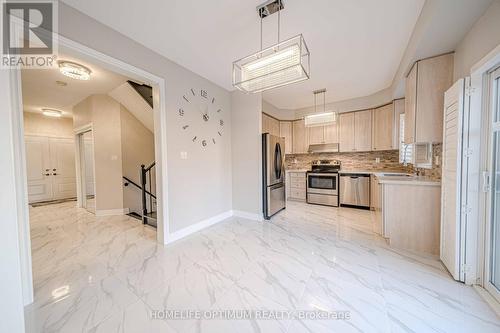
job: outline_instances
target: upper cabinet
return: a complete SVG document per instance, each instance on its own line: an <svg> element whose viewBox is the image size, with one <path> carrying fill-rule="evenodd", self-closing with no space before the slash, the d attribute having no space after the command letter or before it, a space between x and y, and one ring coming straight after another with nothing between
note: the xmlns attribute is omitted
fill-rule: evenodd
<svg viewBox="0 0 500 333"><path fill-rule="evenodd" d="M370 151L372 148L372 110L361 111L355 112L355 121L354 119L355 127L354 131L355 137L354 141L355 145L355 151Z"/></svg>
<svg viewBox="0 0 500 333"><path fill-rule="evenodd" d="M262 113L262 133L269 133L276 136L280 136L280 121L264 113Z"/></svg>
<svg viewBox="0 0 500 333"><path fill-rule="evenodd" d="M309 134L309 144L324 144L337 143L339 142L338 137L338 127L336 122L335 124L331 124L327 125L310 127L308 128Z"/></svg>
<svg viewBox="0 0 500 333"><path fill-rule="evenodd" d="M372 151L372 114L373 110L365 110L363 111L359 111L339 114L339 148L340 152L367 151Z"/></svg>
<svg viewBox="0 0 500 333"><path fill-rule="evenodd" d="M280 137L283 137L285 140L285 154L289 154L293 153L293 137L292 122L290 121L280 121L279 125L280 127Z"/></svg>
<svg viewBox="0 0 500 333"><path fill-rule="evenodd" d="M394 122L393 145L394 149L399 149L400 143L400 129L401 125L400 116L401 114L405 114L405 98L401 99L394 100Z"/></svg>
<svg viewBox="0 0 500 333"><path fill-rule="evenodd" d="M304 120L297 120L293 122L293 142L292 146L293 150L293 153L307 153L309 144L309 135L308 130L305 126Z"/></svg>
<svg viewBox="0 0 500 333"><path fill-rule="evenodd" d="M394 104L392 103L375 109L374 108L373 113L372 146L373 150L386 150L397 149L397 146L395 146L394 137L395 120L394 115Z"/></svg>
<svg viewBox="0 0 500 333"><path fill-rule="evenodd" d="M405 106L405 118L404 137L405 143L442 142L443 118L444 92L452 85L453 75L453 53L422 60L415 63L406 79Z"/></svg>
<svg viewBox="0 0 500 333"><path fill-rule="evenodd" d="M339 116L339 148L340 152L350 152L355 150L355 142L354 144L355 135L354 131L355 125L355 120L354 111L349 113L341 113Z"/></svg>

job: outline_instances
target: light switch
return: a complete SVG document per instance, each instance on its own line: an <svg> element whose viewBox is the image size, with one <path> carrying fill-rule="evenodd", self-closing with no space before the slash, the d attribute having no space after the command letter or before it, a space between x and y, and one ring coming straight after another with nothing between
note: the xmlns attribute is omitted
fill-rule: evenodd
<svg viewBox="0 0 500 333"><path fill-rule="evenodd" d="M377 164L380 163L380 159L378 156L375 160L375 161Z"/></svg>
<svg viewBox="0 0 500 333"><path fill-rule="evenodd" d="M185 159L183 160L187 159L187 152L182 152L180 153L181 159Z"/></svg>
<svg viewBox="0 0 500 333"><path fill-rule="evenodd" d="M114 161L118 160L118 156L116 155L111 155L111 160Z"/></svg>

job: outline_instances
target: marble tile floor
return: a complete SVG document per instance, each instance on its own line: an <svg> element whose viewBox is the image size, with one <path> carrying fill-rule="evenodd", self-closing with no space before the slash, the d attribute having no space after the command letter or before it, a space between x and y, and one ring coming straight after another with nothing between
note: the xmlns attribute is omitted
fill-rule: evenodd
<svg viewBox="0 0 500 333"><path fill-rule="evenodd" d="M373 233L373 214L368 211L307 205L293 202L270 222L256 222L238 218L231 218L212 227L167 246L156 244L156 230L128 216L96 217L85 210L76 208L73 202L30 209L35 302L25 309L27 332L349 332L500 332L500 320L472 288L453 281L438 260L392 249ZM152 319L152 310L252 310L275 315L242 320L202 319ZM276 315L292 312L297 315L342 311L350 315L349 319L312 319L308 317L292 318ZM220 312L197 312L207 315Z"/></svg>

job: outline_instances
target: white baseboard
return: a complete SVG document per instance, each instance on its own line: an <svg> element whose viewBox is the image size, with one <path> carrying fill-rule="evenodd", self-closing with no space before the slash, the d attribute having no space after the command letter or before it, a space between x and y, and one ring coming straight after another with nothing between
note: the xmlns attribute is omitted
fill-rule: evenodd
<svg viewBox="0 0 500 333"><path fill-rule="evenodd" d="M95 215L98 216L106 216L121 215L125 215L129 213L129 208L121 208L123 209L119 209L101 210L96 210Z"/></svg>
<svg viewBox="0 0 500 333"><path fill-rule="evenodd" d="M259 214L242 211L237 210L233 210L232 213L233 216L239 217L251 220L258 221L263 221L263 217L262 214Z"/></svg>
<svg viewBox="0 0 500 333"><path fill-rule="evenodd" d="M166 243L168 244L190 235L220 222L232 216L232 211L227 211L207 219L201 221L197 223L177 231L169 234Z"/></svg>

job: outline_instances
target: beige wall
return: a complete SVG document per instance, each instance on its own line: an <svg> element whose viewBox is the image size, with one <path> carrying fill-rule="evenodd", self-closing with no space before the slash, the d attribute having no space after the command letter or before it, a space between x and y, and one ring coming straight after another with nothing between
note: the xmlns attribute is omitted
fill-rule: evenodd
<svg viewBox="0 0 500 333"><path fill-rule="evenodd" d="M495 0L480 19L477 21L456 49L455 56L454 81L470 75L470 70L473 65L480 60L496 47L500 44L500 0Z"/></svg>
<svg viewBox="0 0 500 333"><path fill-rule="evenodd" d="M73 108L74 118L74 127L77 128L92 123L93 127L94 147L95 178L96 200L96 211L123 209L122 155L121 146L121 127L120 120L121 108L120 104L110 97L106 95L92 95L87 98L78 104Z"/></svg>
<svg viewBox="0 0 500 333"><path fill-rule="evenodd" d="M155 75L165 80L166 92L166 122L163 129L167 147L162 147L162 154L166 155L167 164L164 170L167 176L168 193L164 193L165 202L169 207L170 233L224 213L231 211L232 196L231 137L231 100L229 92L204 78L190 71L110 28L85 15L60 1L59 4L59 33L65 37ZM192 135L211 137L214 132L212 128L204 127L199 117L190 121L191 128L189 134L181 128L186 120L178 116L177 109L183 105L181 97L192 89L204 89L217 100L217 106L223 109L224 121L224 135L206 150L191 141ZM165 228L160 225L158 230L161 234L160 239L168 238ZM183 151L188 153L188 159L180 159Z"/></svg>
<svg viewBox="0 0 500 333"><path fill-rule="evenodd" d="M122 173L122 174L140 186L140 168L142 164L149 165L155 161L154 140L154 134L148 129L121 104L120 116L121 126ZM141 191L133 185L123 188L123 206L137 213L141 214L142 204ZM153 185L152 192L157 193L154 189L154 177L152 181Z"/></svg>
<svg viewBox="0 0 500 333"><path fill-rule="evenodd" d="M237 211L241 211L246 213L262 215L262 208L261 149L261 118L262 99L260 94L253 94L247 95L235 90L232 94L232 154L233 176L232 180L233 196L233 209Z"/></svg>
<svg viewBox="0 0 500 333"><path fill-rule="evenodd" d="M74 137L73 128L73 122L72 118L61 118L49 117L39 114L28 112L24 112L23 116L24 120L24 129L25 135L34 135L51 137L72 138Z"/></svg>

